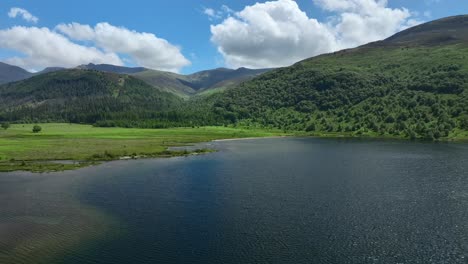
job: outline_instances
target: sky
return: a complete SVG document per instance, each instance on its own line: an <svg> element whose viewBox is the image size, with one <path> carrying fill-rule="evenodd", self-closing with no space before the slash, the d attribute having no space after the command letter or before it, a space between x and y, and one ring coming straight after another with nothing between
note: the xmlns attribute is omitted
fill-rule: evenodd
<svg viewBox="0 0 468 264"><path fill-rule="evenodd" d="M140 66L158 70L177 72L185 74L219 67L236 68L240 67L257 68L266 68L287 66L306 58L383 39L409 27L443 17L468 13L468 2L464 0L283 0L260 1L240 0L137 0L127 1L88 0L74 1L51 0L1 0L0 5L0 61L37 72L47 67L72 67L89 63L103 63L127 66Z"/></svg>

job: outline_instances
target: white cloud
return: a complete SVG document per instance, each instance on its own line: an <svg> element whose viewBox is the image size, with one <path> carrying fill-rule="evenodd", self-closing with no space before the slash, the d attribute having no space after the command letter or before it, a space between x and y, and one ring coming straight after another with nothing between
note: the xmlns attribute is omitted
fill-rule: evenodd
<svg viewBox="0 0 468 264"><path fill-rule="evenodd" d="M104 52L96 48L79 45L72 42L64 36L46 28L30 27L16 26L11 28L0 30L0 48L14 50L24 54L24 57L14 57L6 59L6 62L28 69L41 69L50 66L54 66L73 67L81 64L90 63L109 63L119 65L124 65L116 53L108 52Z"/></svg>
<svg viewBox="0 0 468 264"><path fill-rule="evenodd" d="M395 33L419 23L415 19L411 19L412 15L408 9L404 8L397 8L393 9L387 7L387 0L314 0L315 4L324 9L338 14L335 18L336 22L330 25L334 31L338 44L342 48L347 48L356 46L388 37Z"/></svg>
<svg viewBox="0 0 468 264"><path fill-rule="evenodd" d="M300 10L296 2L288 0L281 0L273 2L259 3L252 6L248 6L240 12L226 19L220 24L211 26L212 42L218 46L218 50L224 57L228 65L232 67L238 67L242 66L256 68L286 66L304 58L335 49L334 37L327 28L316 20L308 18L306 14Z"/></svg>
<svg viewBox="0 0 468 264"><path fill-rule="evenodd" d="M236 12L230 8L230 7L226 5L222 5L221 8L222 12L225 12L223 13L230 15L228 14L232 14Z"/></svg>
<svg viewBox="0 0 468 264"><path fill-rule="evenodd" d="M207 18L211 21L215 20L219 20L230 16L231 15L235 13L235 11L230 8L230 7L226 5L222 5L220 9L218 10L216 10L212 8L203 8L203 13L209 17Z"/></svg>
<svg viewBox="0 0 468 264"><path fill-rule="evenodd" d="M401 30L419 23L413 16L410 11L404 8L389 8L386 0L313 0L317 6L334 14L328 22L324 23L308 17L293 0L278 0L246 6L243 10L227 18L223 22L211 26L212 40L224 58L227 65L233 67L243 66L257 68L286 66L306 58L323 53L356 46L385 38Z"/></svg>
<svg viewBox="0 0 468 264"><path fill-rule="evenodd" d="M37 23L39 19L28 11L24 9L16 7L12 7L8 13L8 16L11 18L15 18L18 16L22 17L25 20L29 22L36 23Z"/></svg>
<svg viewBox="0 0 468 264"><path fill-rule="evenodd" d="M94 28L88 25L84 25L77 23L61 24L56 27L56 30L63 33L73 40L84 41L89 41L98 47L108 52L115 53L122 53L127 55L132 59L135 64L145 67L154 69L172 71L178 72L181 68L190 64L190 61L184 57L179 47L173 45L166 40L158 37L151 33L138 32L122 27L117 27L107 23L98 23Z"/></svg>
<svg viewBox="0 0 468 264"><path fill-rule="evenodd" d="M215 10L211 8L205 8L203 12L204 12L204 14L211 18L219 18L219 16Z"/></svg>
<svg viewBox="0 0 468 264"><path fill-rule="evenodd" d="M212 8L203 8L203 13L208 16L208 17L210 21L222 19L227 17L235 13L230 7L226 5L222 5L219 11Z"/></svg>
<svg viewBox="0 0 468 264"><path fill-rule="evenodd" d="M91 26L87 25L83 25L75 22L68 24L59 24L55 29L60 32L70 37L75 40L81 41L94 39L95 34L94 30Z"/></svg>

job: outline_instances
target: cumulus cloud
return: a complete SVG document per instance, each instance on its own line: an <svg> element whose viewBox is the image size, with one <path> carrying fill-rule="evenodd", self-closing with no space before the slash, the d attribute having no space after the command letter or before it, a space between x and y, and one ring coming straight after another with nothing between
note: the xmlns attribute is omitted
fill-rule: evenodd
<svg viewBox="0 0 468 264"><path fill-rule="evenodd" d="M356 46L385 38L401 30L421 22L413 18L412 13L404 8L389 8L386 0L312 0L319 8L332 13L331 19L325 22L321 22L313 18L308 17L293 0L278 0L246 6L242 11L235 13L216 25L211 25L211 41L217 46L218 50L223 56L227 65L233 67L245 66L255 68L288 66L300 60L319 54Z"/></svg>
<svg viewBox="0 0 468 264"><path fill-rule="evenodd" d="M18 16L29 22L36 23L37 23L39 19L28 11L24 9L16 7L12 7L7 15L11 18L15 18Z"/></svg>
<svg viewBox="0 0 468 264"><path fill-rule="evenodd" d="M388 37L397 32L419 23L416 19L411 19L412 15L408 9L404 8L397 8L393 9L387 7L388 3L387 0L314 0L315 4L324 9L338 14L335 18L335 23L330 23L337 40L339 47L344 48L352 47L378 40Z"/></svg>
<svg viewBox="0 0 468 264"><path fill-rule="evenodd" d="M118 65L125 65L124 62L157 70L178 71L183 67L189 65L190 61L183 56L179 47L173 45L164 39L158 38L152 33L141 33L121 27L117 27L106 23L100 23L93 27L76 23L58 25L55 29L32 27L17 26L5 29L0 29L0 48L6 49L18 52L21 56L7 58L3 61L31 70L52 66L73 67L81 64L94 63L102 63Z"/></svg>
<svg viewBox="0 0 468 264"><path fill-rule="evenodd" d="M166 40L158 37L151 33L138 32L122 27L117 27L107 23L99 23L94 27L77 23L61 24L56 27L56 30L64 34L73 40L82 41L88 41L107 52L114 53L119 53L126 54L134 63L144 67L155 69L171 71L178 71L183 67L189 65L190 61L184 57L180 48L170 43Z"/></svg>
<svg viewBox="0 0 468 264"><path fill-rule="evenodd" d="M334 37L326 26L313 19L308 18L306 14L300 10L296 2L288 0L280 0L275 2L258 3L252 6L248 6L243 10L226 19L220 24L211 26L212 42L218 46L218 50L224 57L228 65L234 67L242 66L255 68L285 66L304 58L335 49Z"/></svg>
<svg viewBox="0 0 468 264"><path fill-rule="evenodd" d="M16 26L11 28L0 30L0 48L14 50L25 55L24 57L14 57L4 60L7 62L28 69L39 69L51 66L56 66L73 67L81 64L90 63L109 63L119 65L123 65L123 63L116 53L108 52L104 52L96 48L79 45L72 42L64 36L46 28L30 27Z"/></svg>

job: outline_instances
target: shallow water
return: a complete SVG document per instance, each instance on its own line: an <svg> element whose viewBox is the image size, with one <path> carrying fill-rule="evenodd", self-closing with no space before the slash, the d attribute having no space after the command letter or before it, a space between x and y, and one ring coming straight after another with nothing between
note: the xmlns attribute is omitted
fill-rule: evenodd
<svg viewBox="0 0 468 264"><path fill-rule="evenodd" d="M12 173L0 175L0 263L36 263L44 258L44 263L468 263L468 144L422 143L398 141L281 138L209 143L219 149L218 153L182 158L118 161L70 172L47 174ZM59 245L50 242L54 240L60 241ZM41 245L40 254L35 249Z"/></svg>

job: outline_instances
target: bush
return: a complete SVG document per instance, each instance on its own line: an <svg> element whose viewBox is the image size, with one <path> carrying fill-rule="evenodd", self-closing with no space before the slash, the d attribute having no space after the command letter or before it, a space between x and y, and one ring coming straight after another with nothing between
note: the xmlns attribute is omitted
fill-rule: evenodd
<svg viewBox="0 0 468 264"><path fill-rule="evenodd" d="M33 133L37 133L41 132L42 128L38 125L35 125L32 130Z"/></svg>
<svg viewBox="0 0 468 264"><path fill-rule="evenodd" d="M307 125L306 132L308 132L315 131L316 129L315 124L314 123L310 124L308 127Z"/></svg>
<svg viewBox="0 0 468 264"><path fill-rule="evenodd" d="M468 115L463 116L460 120L460 128L466 130L468 130Z"/></svg>
<svg viewBox="0 0 468 264"><path fill-rule="evenodd" d="M1 128L4 128L2 129L7 130L10 126L11 125L7 122L5 122L1 124Z"/></svg>

